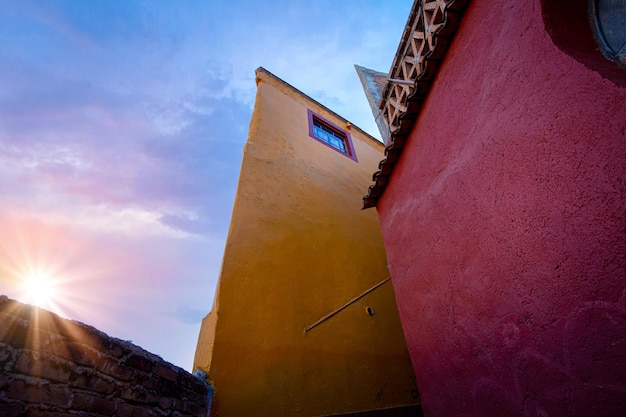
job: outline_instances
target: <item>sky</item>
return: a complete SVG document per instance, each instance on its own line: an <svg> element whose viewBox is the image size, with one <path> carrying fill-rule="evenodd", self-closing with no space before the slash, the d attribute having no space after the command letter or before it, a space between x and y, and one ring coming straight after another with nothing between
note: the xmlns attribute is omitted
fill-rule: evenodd
<svg viewBox="0 0 626 417"><path fill-rule="evenodd" d="M200 323L212 306L256 89L254 72L260 65L375 136L379 136L353 64L386 72L390 68L412 1L328 0L305 1L171 0L0 0L0 293L27 303L40 305L67 318L87 323L114 337L134 343L191 372Z"/></svg>

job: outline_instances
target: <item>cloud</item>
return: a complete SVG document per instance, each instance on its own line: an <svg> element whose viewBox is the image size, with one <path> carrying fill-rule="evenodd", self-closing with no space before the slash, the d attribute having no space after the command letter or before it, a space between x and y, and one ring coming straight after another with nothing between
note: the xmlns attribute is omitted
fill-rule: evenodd
<svg viewBox="0 0 626 417"><path fill-rule="evenodd" d="M29 259L42 263L59 261L58 271L67 278L65 314L91 323L117 337L131 340L171 360L189 361L197 334L197 322L211 306L256 89L254 70L260 65L368 131L376 130L352 64L356 63L385 71L394 53L402 26L411 2L355 0L335 1L201 1L171 2L152 0L92 2L23 0L18 2L0 2L0 231L0 270L10 264L13 271ZM173 334L180 343L163 345L161 333ZM1 276L0 287L5 293L13 286Z"/></svg>
<svg viewBox="0 0 626 417"><path fill-rule="evenodd" d="M86 229L79 223L63 224L16 215L0 214L0 224L3 232L0 241L0 293L17 299L20 295L20 278L31 268L38 268L54 277L59 298L55 302L55 310L64 316L87 322L116 337L131 339L145 348L179 364L189 364L199 327L187 325L196 324L209 311L220 264L223 242L215 239L199 238L173 239L166 235L148 235L108 233ZM183 337L193 341L185 345L180 342L163 344L162 335L166 329L173 334L190 333Z"/></svg>
<svg viewBox="0 0 626 417"><path fill-rule="evenodd" d="M378 136L378 131L353 65L359 64L383 71L388 70L403 28L393 16L403 21L411 5L404 2L379 2L347 1L339 2L322 1L313 3L289 2L269 5L261 2L248 11L241 10L251 5L234 1L227 7L219 25L229 28L229 37L221 40L213 49L213 54L220 57L217 71L226 82L221 94L249 104L255 99L254 70L260 65L367 131ZM262 20L257 19L256 13L265 16Z"/></svg>
<svg viewBox="0 0 626 417"><path fill-rule="evenodd" d="M202 309L192 308L186 305L179 305L176 309L175 313L172 315L174 319L183 323L190 324L200 324L203 318L207 315L208 311L206 309Z"/></svg>
<svg viewBox="0 0 626 417"><path fill-rule="evenodd" d="M194 214L188 216L167 214L160 216L159 221L162 224L176 230L183 232L194 234L203 234L210 231L210 227L211 225L210 220L205 217L200 219Z"/></svg>
<svg viewBox="0 0 626 417"><path fill-rule="evenodd" d="M127 74L130 82L99 68L100 57L94 62L89 61L93 49L100 50L110 39L99 40L92 32L90 48L75 48L77 61L85 60L82 72L72 71L73 77L63 76L67 64L54 62L45 67L25 59L14 59L0 52L0 60L8 64L0 68L0 113L0 157L5 175L0 180L6 201L13 201L15 207L31 207L34 213L52 209L74 215L78 212L103 215L101 207L111 210L111 224L121 218L146 223L146 218L156 219L163 227L194 234L215 234L225 237L226 223L211 220L217 215L229 218L247 123L252 109L248 105L222 94L226 82L219 73L199 71L192 79L173 80L172 73L176 64L168 61L171 51L165 47L162 57L149 50L146 61L159 69L150 72L150 78L132 71ZM77 33L77 29L58 16L53 28L63 27L59 34ZM74 35L65 40L71 49L75 42ZM48 198L32 199L33 193ZM129 216L128 213L147 213L140 216ZM167 43L168 39L151 43ZM63 200L68 207L60 207ZM124 73L125 66L117 70Z"/></svg>

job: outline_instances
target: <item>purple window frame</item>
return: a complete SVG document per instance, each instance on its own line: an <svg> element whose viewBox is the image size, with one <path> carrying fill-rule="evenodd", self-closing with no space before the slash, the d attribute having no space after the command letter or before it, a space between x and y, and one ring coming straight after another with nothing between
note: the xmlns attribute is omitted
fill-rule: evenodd
<svg viewBox="0 0 626 417"><path fill-rule="evenodd" d="M350 133L315 113L307 108L308 118L309 136L320 143L337 152L357 162L358 161L354 147L352 142ZM315 136L314 131L314 120L328 129L333 131L334 133L343 138L346 149L346 153L329 144Z"/></svg>

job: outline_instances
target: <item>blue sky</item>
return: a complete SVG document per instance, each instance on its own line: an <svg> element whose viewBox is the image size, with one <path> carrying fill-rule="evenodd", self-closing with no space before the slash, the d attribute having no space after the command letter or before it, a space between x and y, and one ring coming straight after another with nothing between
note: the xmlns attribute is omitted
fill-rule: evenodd
<svg viewBox="0 0 626 417"><path fill-rule="evenodd" d="M200 322L211 307L256 89L253 72L260 65L374 135L378 133L353 66L357 64L383 71L388 71L412 3L408 1L192 1L158 0L56 1L0 0L0 293L28 302L22 284L25 277L36 272L54 282L56 296L44 305L64 316L88 323L116 337L131 341L190 371Z"/></svg>

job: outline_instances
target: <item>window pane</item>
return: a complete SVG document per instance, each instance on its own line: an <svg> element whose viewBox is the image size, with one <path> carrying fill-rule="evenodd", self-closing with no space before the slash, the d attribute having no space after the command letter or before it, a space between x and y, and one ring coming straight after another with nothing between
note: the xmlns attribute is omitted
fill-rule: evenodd
<svg viewBox="0 0 626 417"><path fill-rule="evenodd" d="M321 124L317 121L314 121L314 125L313 130L314 134L317 138L321 140L344 153L346 153L345 139L337 134L333 131L327 128Z"/></svg>
<svg viewBox="0 0 626 417"><path fill-rule="evenodd" d="M358 162L356 155L354 155L351 143L350 134L332 123L327 121L309 110L308 109L309 121L309 135L314 138L357 162Z"/></svg>
<svg viewBox="0 0 626 417"><path fill-rule="evenodd" d="M626 66L626 0L590 0L590 10L592 21L594 21L594 28L596 39L604 55L608 58L623 66Z"/></svg>

